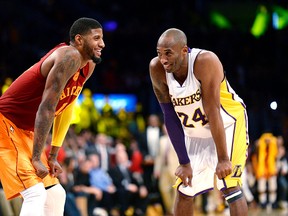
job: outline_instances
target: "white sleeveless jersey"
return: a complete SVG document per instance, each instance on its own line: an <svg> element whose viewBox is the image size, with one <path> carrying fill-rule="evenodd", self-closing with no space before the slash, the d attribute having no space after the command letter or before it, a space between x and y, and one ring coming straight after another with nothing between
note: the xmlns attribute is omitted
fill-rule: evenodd
<svg viewBox="0 0 288 216"><path fill-rule="evenodd" d="M175 110L181 122L186 136L191 137L207 138L212 137L209 126L209 123L203 108L201 93L201 85L194 75L193 68L196 57L200 53L201 49L197 49L193 48L189 54L188 65L188 73L187 77L182 86L176 81L172 73L166 73L167 82L169 89L169 93ZM221 114L223 121L225 129L226 128L235 122L235 117L239 115L243 115L245 109L245 105L242 100L235 92L231 87L225 77L221 84L220 91Z"/></svg>

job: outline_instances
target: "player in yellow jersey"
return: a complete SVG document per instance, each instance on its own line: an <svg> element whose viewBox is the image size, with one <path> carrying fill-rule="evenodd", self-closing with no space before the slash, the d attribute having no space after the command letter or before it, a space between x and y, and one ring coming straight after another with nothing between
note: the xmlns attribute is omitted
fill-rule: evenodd
<svg viewBox="0 0 288 216"><path fill-rule="evenodd" d="M185 33L178 29L172 28L165 31L160 37L157 44L157 56L150 61L150 75L154 91L162 109L167 130L179 160L179 165L175 172L177 179L175 186L178 190L175 206L174 216L193 216L193 198L199 194L212 190L215 186L221 191L229 205L231 216L248 216L247 204L241 189L241 175L245 165L248 144L247 119L245 104L230 86L226 78L221 62L213 52L199 49L190 49L187 45L187 39ZM216 180L214 185L214 176L217 176Z"/></svg>

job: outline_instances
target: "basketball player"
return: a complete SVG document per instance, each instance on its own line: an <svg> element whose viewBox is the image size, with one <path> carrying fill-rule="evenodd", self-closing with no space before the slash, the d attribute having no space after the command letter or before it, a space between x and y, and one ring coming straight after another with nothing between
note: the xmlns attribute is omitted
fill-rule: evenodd
<svg viewBox="0 0 288 216"><path fill-rule="evenodd" d="M178 177L174 186L179 190L175 203L175 216L193 215L193 198L199 194L212 190L214 186L214 176L217 175L216 184L217 188L221 190L230 207L230 216L243 216L248 215L247 203L241 189L241 174L244 168L248 143L246 110L243 102L232 89L227 80L220 61L213 52L199 49L188 49L186 34L178 29L173 28L165 31L160 37L157 44L157 56L150 61L150 74L154 91L162 109L167 130L179 160L180 164L174 173Z"/></svg>
<svg viewBox="0 0 288 216"><path fill-rule="evenodd" d="M7 200L21 195L23 198L23 203L20 216L36 216L49 215L58 216L63 215L66 194L56 177L63 171L57 160L57 153L61 146L69 126L72 115L73 107L80 92L84 84L93 72L96 64L100 63L101 59L101 52L105 45L103 39L103 32L101 24L96 20L89 18L80 18L74 22L70 29L70 44L61 43L51 50L38 62L32 66L17 78L8 89L0 98L0 176ZM50 153L48 158L45 157L44 148L53 123L52 141Z"/></svg>

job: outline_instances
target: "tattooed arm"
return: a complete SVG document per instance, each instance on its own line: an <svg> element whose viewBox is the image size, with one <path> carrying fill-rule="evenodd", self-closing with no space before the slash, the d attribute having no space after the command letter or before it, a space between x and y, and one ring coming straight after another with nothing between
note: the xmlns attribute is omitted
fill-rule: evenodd
<svg viewBox="0 0 288 216"><path fill-rule="evenodd" d="M49 133L54 120L55 110L59 100L61 94L68 80L79 68L81 64L81 57L79 52L75 48L66 46L68 47L59 48L55 52L44 61L41 67L41 72L44 77L47 77L46 82L45 88L42 96L42 100L40 104L37 112L35 121L34 138L32 161L32 163L36 171L37 176L43 178L48 175L48 171L41 161L41 155L44 149L47 137Z"/></svg>

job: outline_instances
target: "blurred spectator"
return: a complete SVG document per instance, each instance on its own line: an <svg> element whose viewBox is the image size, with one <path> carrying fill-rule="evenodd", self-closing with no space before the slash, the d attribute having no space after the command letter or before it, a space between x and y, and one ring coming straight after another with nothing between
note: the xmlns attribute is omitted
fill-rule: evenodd
<svg viewBox="0 0 288 216"><path fill-rule="evenodd" d="M109 172L110 175L113 180L113 184L117 187L116 194L116 202L119 206L120 210L120 215L125 216L128 211L132 210L135 216L145 216L147 205L147 200L148 192L146 187L143 182L140 181L134 177L129 169L130 163L127 152L125 148L116 148L117 150L115 152L116 166L110 169Z"/></svg>
<svg viewBox="0 0 288 216"><path fill-rule="evenodd" d="M75 172L75 180L74 185L72 189L75 196L75 199L77 207L80 211L81 212L81 216L88 216L88 201L89 195L93 193L90 189L90 179L89 172L90 172L92 168L92 164L88 159L84 159L84 160L79 162L79 166ZM101 196L101 190L97 191L95 190L94 192L95 196Z"/></svg>
<svg viewBox="0 0 288 216"><path fill-rule="evenodd" d="M82 96L83 96L82 100L79 106L78 116L79 120L76 125L75 129L78 133L83 130L89 130L95 133L97 133L97 123L100 117L100 114L98 110L97 110L92 97L92 93L90 89L86 88L84 88L82 92Z"/></svg>
<svg viewBox="0 0 288 216"><path fill-rule="evenodd" d="M137 173L141 175L142 177L143 173L143 169L142 167L143 161L143 156L140 150L139 149L139 145L137 140L135 139L131 139L131 141L129 145L129 156L131 163L130 168L129 168L132 173Z"/></svg>
<svg viewBox="0 0 288 216"><path fill-rule="evenodd" d="M98 204L104 205L105 201L101 202L103 198L103 192L100 188L92 186L90 180L90 174L92 170L93 164L93 162L89 159L87 158L79 164L79 167L75 175L75 183L73 187L73 189L75 196L76 204L81 213L81 216L95 215L96 213L94 212L101 212L101 214L108 214L104 208L100 208L99 209Z"/></svg>
<svg viewBox="0 0 288 216"><path fill-rule="evenodd" d="M143 113L143 107L141 103L139 101L136 105L136 109L135 112L129 112L128 115L128 127L132 137L139 139L139 136L144 133L146 128L146 124L145 119Z"/></svg>
<svg viewBox="0 0 288 216"><path fill-rule="evenodd" d="M278 140L278 146L277 165L277 173L278 171L277 180L278 189L277 192L277 199L279 207L283 209L287 209L288 207L288 183L287 179L288 169L288 165L286 151L283 141L282 137L277 137L281 139Z"/></svg>
<svg viewBox="0 0 288 216"><path fill-rule="evenodd" d="M251 185L250 181L252 176L253 180L255 179L252 172L251 168L251 164L248 162L245 167L242 173L242 189L244 194L249 208L251 209L255 209L257 208L257 204L253 193L251 189ZM253 181L253 186L255 182L256 181Z"/></svg>
<svg viewBox="0 0 288 216"><path fill-rule="evenodd" d="M149 193L149 195L154 197L159 195L159 191L157 179L155 179L153 174L155 159L158 154L160 142L160 138L162 135L162 128L159 116L155 114L150 114L147 119L147 123L145 131L141 136L139 142L139 147L142 154L144 158L143 164L144 176L144 181L146 186L147 186Z"/></svg>
<svg viewBox="0 0 288 216"><path fill-rule="evenodd" d="M108 100L104 106L103 106L102 110L101 115L98 121L97 128L98 133L103 133L114 138L118 137L119 129L117 119L117 117L116 117L112 107L109 103L109 101Z"/></svg>
<svg viewBox="0 0 288 216"><path fill-rule="evenodd" d="M96 153L92 153L88 155L88 159L90 160L92 164L92 168L89 173L90 177L90 185L101 190L102 194L96 197L92 196L89 200L90 204L87 206L91 206L94 212L94 209L98 207L99 209L99 207L103 209L107 212L110 213L112 210L114 206L114 195L116 191L116 187L113 184L113 182L111 178L108 173L100 167L100 162L99 155Z"/></svg>
<svg viewBox="0 0 288 216"><path fill-rule="evenodd" d="M73 156L71 157L66 157L63 162L62 165L63 172L59 175L59 180L66 192L66 200L64 210L64 216L81 216L80 212L76 204L75 197L72 189L74 185L75 181L74 180L74 171L76 168L76 160Z"/></svg>
<svg viewBox="0 0 288 216"><path fill-rule="evenodd" d="M86 149L86 155L88 155L91 153L97 153L100 157L100 166L103 170L107 171L111 165L111 146L107 144L109 144L109 139L107 135L103 133L100 133L96 135L94 142L94 144L90 146Z"/></svg>
<svg viewBox="0 0 288 216"><path fill-rule="evenodd" d="M132 137L132 134L129 129L129 124L131 120L130 118L129 120L129 112L125 112L127 111L123 108L120 108L116 116L117 117L118 125L118 132L117 139L121 140L121 141L127 145L128 145Z"/></svg>
<svg viewBox="0 0 288 216"><path fill-rule="evenodd" d="M277 166L276 164L278 148L277 147L277 139L272 133L266 132L261 135L259 139L256 143L256 154L254 155L252 160L255 173L256 173L257 185L258 198L261 208L267 208L276 207L277 189Z"/></svg>
<svg viewBox="0 0 288 216"><path fill-rule="evenodd" d="M163 202L166 214L171 216L173 212L174 201L176 197L176 190L172 186L174 185L176 177L175 174L178 164L178 160L177 155L171 142L166 129L164 123L162 127L163 131L163 135L160 138L159 152L155 160L154 173L155 178L159 180L158 184L161 195Z"/></svg>
<svg viewBox="0 0 288 216"><path fill-rule="evenodd" d="M22 203L23 201L21 197L17 197L11 200L7 200L2 187L1 180L0 183L0 215L3 216L16 216L20 215L20 209L21 211Z"/></svg>

